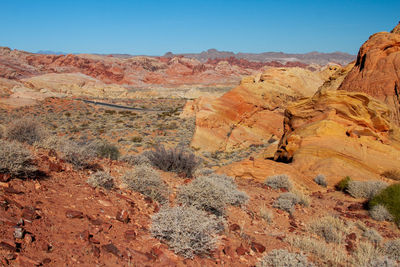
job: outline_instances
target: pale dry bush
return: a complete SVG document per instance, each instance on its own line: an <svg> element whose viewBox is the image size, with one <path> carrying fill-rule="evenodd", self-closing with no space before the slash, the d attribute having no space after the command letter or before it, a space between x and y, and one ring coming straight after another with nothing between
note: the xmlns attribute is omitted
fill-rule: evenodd
<svg viewBox="0 0 400 267"><path fill-rule="evenodd" d="M20 118L10 122L6 128L5 134L7 139L16 141L26 143L31 145L42 140L47 136L47 132L44 126L33 118Z"/></svg>
<svg viewBox="0 0 400 267"><path fill-rule="evenodd" d="M273 204L273 207L280 209L289 213L291 213L290 214L294 212L294 208L296 204L298 204L300 200L299 199L297 195L291 192L289 192L281 194Z"/></svg>
<svg viewBox="0 0 400 267"><path fill-rule="evenodd" d="M284 174L279 174L281 175L275 175L267 177L264 183L266 185L274 189L282 189L291 190L293 186L288 175Z"/></svg>
<svg viewBox="0 0 400 267"><path fill-rule="evenodd" d="M284 249L278 249L280 250L275 249L270 252L266 255L257 263L256 267L271 267L269 266L276 267L310 267L314 266L314 264L309 262L307 258L308 257L303 254L297 253L292 253Z"/></svg>
<svg viewBox="0 0 400 267"><path fill-rule="evenodd" d="M196 255L206 255L216 248L216 246L218 239L217 233L223 231L224 227L224 222L220 219L213 215L207 214L205 211L199 210L194 207L182 206L160 209L160 212L152 216L151 232L154 237L160 239L168 244L170 248L174 250L174 252L183 256L186 258L192 258Z"/></svg>
<svg viewBox="0 0 400 267"><path fill-rule="evenodd" d="M380 221L393 221L394 218L393 217L389 212L386 207L380 204L373 206L369 211L370 216L375 220Z"/></svg>
<svg viewBox="0 0 400 267"><path fill-rule="evenodd" d="M122 180L127 186L131 190L139 192L146 196L163 204L163 203L167 202L169 192L168 187L161 178L160 174L149 165L139 165L132 171L128 171L123 175Z"/></svg>
<svg viewBox="0 0 400 267"><path fill-rule="evenodd" d="M97 172L92 174L87 181L88 184L94 187L100 187L104 188L108 190L112 189L114 186L114 180L112 176L108 173L103 171L99 171Z"/></svg>
<svg viewBox="0 0 400 267"><path fill-rule="evenodd" d="M365 267L397 267L399 266L397 262L393 260L386 256L382 256L380 257L375 259L371 259L370 261L366 263Z"/></svg>
<svg viewBox="0 0 400 267"><path fill-rule="evenodd" d="M400 261L400 239L394 239L396 240L391 240L386 242L384 245L383 249L385 254L386 255L392 259L398 261Z"/></svg>
<svg viewBox="0 0 400 267"><path fill-rule="evenodd" d="M273 221L274 215L272 211L265 206L265 204L264 203L262 207L260 207L260 209L259 214L262 219L268 221L266 222L271 223Z"/></svg>
<svg viewBox="0 0 400 267"><path fill-rule="evenodd" d="M371 243L378 244L382 241L383 238L382 237L375 229L369 228L370 229L366 229L362 234L362 236L368 239Z"/></svg>
<svg viewBox="0 0 400 267"><path fill-rule="evenodd" d="M381 181L350 181L348 185L347 192L352 196L356 198L363 198L370 199L381 192L384 189L388 186L388 184Z"/></svg>
<svg viewBox="0 0 400 267"><path fill-rule="evenodd" d="M212 213L218 216L224 215L226 205L234 205L239 206L244 204L247 202L248 198L247 194L237 189L237 186L232 178L225 175L212 174L208 176L203 176L196 178L191 182L180 187L177 196L178 203L186 205L191 205Z"/></svg>
<svg viewBox="0 0 400 267"><path fill-rule="evenodd" d="M382 255L380 248L376 246L369 242L360 242L355 250L352 255L351 261L354 266L368 266L368 263L376 259Z"/></svg>
<svg viewBox="0 0 400 267"><path fill-rule="evenodd" d="M319 174L314 178L314 182L323 187L327 187L327 184L325 176L321 174Z"/></svg>
<svg viewBox="0 0 400 267"><path fill-rule="evenodd" d="M25 177L37 171L37 168L33 162L34 157L30 151L26 147L20 143L13 141L0 140L0 173L7 173L14 177Z"/></svg>
<svg viewBox="0 0 400 267"><path fill-rule="evenodd" d="M146 156L142 154L138 154L136 155L123 155L125 156L121 157L121 161L127 162L128 164L133 165L142 165L144 164L151 165L151 163L147 156Z"/></svg>
<svg viewBox="0 0 400 267"><path fill-rule="evenodd" d="M326 242L331 243L331 242L341 244L345 238L346 234L348 234L351 227L348 223L338 218L331 216L327 216L320 219L317 219L310 224L308 228L313 233L325 239Z"/></svg>

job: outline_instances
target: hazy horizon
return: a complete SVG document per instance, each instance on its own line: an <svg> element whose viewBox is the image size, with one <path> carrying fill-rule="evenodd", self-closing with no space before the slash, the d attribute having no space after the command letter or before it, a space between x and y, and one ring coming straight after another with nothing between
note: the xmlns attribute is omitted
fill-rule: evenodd
<svg viewBox="0 0 400 267"><path fill-rule="evenodd" d="M160 56L170 51L175 54L198 53L213 48L218 50L247 53L280 52L295 54L302 54L316 51L324 53L343 52L354 55L371 34L381 31L389 31L399 22L400 1L348 1L342 0L328 3L324 1L287 1L283 2L254 0L244 1L233 0L229 1L216 0L192 1L127 1L123 0L109 1L76 1L56 1L40 0L38 1L3 1L0 22L3 26L0 30L0 45L31 52L50 51L70 53L120 54Z"/></svg>

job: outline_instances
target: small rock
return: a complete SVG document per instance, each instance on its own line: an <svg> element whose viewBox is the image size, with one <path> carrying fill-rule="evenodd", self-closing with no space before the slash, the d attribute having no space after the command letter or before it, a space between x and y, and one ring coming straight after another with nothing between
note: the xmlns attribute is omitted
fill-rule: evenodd
<svg viewBox="0 0 400 267"><path fill-rule="evenodd" d="M231 224L229 227L230 231L236 231L240 230L240 226L237 224Z"/></svg>
<svg viewBox="0 0 400 267"><path fill-rule="evenodd" d="M134 230L127 230L124 234L126 240L135 240L137 235L136 231Z"/></svg>
<svg viewBox="0 0 400 267"><path fill-rule="evenodd" d="M100 240L99 242L98 240L94 238L90 238L90 240L89 241L94 244L100 244Z"/></svg>
<svg viewBox="0 0 400 267"><path fill-rule="evenodd" d="M121 210L117 212L116 219L121 222L126 223L128 223L130 220L128 212L125 210Z"/></svg>
<svg viewBox="0 0 400 267"><path fill-rule="evenodd" d="M19 239L23 239L25 234L25 230L21 227L15 227L14 232L13 234L14 238Z"/></svg>
<svg viewBox="0 0 400 267"><path fill-rule="evenodd" d="M79 219L83 218L83 213L79 211L73 210L67 210L66 213L66 217L71 219L74 218L79 218Z"/></svg>
<svg viewBox="0 0 400 267"><path fill-rule="evenodd" d="M102 250L109 253L113 254L118 257L120 257L121 253L116 246L111 243L110 244L104 245L102 246Z"/></svg>
<svg viewBox="0 0 400 267"><path fill-rule="evenodd" d="M350 205L349 205L347 209L350 211L363 210L363 204L361 203L354 203Z"/></svg>
<svg viewBox="0 0 400 267"><path fill-rule="evenodd" d="M236 253L240 256L245 255L243 254L249 253L249 250L245 249L242 244L236 249Z"/></svg>
<svg viewBox="0 0 400 267"><path fill-rule="evenodd" d="M97 246L93 246L92 248L92 252L94 256L94 257L99 258L100 256L100 250Z"/></svg>
<svg viewBox="0 0 400 267"><path fill-rule="evenodd" d="M52 162L51 160L49 163L49 171L54 172L62 172L63 170L63 168L61 164Z"/></svg>
<svg viewBox="0 0 400 267"><path fill-rule="evenodd" d="M50 258L46 258L42 260L42 264L48 264L52 261L51 260Z"/></svg>
<svg viewBox="0 0 400 267"><path fill-rule="evenodd" d="M29 245L29 244L33 243L34 239L34 237L30 234L25 234L24 239L24 243Z"/></svg>
<svg viewBox="0 0 400 267"><path fill-rule="evenodd" d="M257 252L262 253L266 250L265 246L264 246L261 244L256 242L252 242L251 246L252 250Z"/></svg>
<svg viewBox="0 0 400 267"><path fill-rule="evenodd" d="M21 266L39 266L42 264L38 261L27 257L26 256L18 255L16 262Z"/></svg>
<svg viewBox="0 0 400 267"><path fill-rule="evenodd" d="M355 241L357 237L355 233L349 233L351 234L347 235L346 239L354 241L354 239Z"/></svg>
<svg viewBox="0 0 400 267"><path fill-rule="evenodd" d="M0 244L0 249L6 250L10 252L16 252L17 249L16 248L13 243L4 241L1 241Z"/></svg>
<svg viewBox="0 0 400 267"><path fill-rule="evenodd" d="M85 230L79 234L79 236L82 240L87 241L89 241L90 235L89 231L87 230Z"/></svg>
<svg viewBox="0 0 400 267"><path fill-rule="evenodd" d="M15 188L11 187L6 187L2 189L4 190L4 192L8 194L24 194L24 192L16 190Z"/></svg>
<svg viewBox="0 0 400 267"><path fill-rule="evenodd" d="M36 212L35 208L31 206L27 206L23 208L23 210L22 215L21 215L23 219L27 220L28 222L32 222L34 220L39 218L40 217Z"/></svg>

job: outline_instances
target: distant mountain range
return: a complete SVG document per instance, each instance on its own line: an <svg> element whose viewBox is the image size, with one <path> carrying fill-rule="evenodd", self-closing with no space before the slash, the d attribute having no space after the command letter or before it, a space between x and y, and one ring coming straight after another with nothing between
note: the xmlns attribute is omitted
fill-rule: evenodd
<svg viewBox="0 0 400 267"><path fill-rule="evenodd" d="M302 54L294 54L279 52L248 53L236 53L228 51L219 51L215 49L211 49L198 53L194 53L174 54L170 51L163 56L170 58L180 56L197 59L202 62L206 62L210 59L216 59L229 58L244 59L249 61L264 62L271 62L273 61L285 64L289 62L299 62L307 64L312 64L325 65L329 63L337 63L343 65L345 65L354 60L357 56L346 53L340 52L327 53L313 52ZM37 54L45 54L47 55L52 54L56 55L69 54L62 52L56 52L48 50L42 50L37 52ZM128 58L137 55L123 54L109 54L118 58ZM106 54L98 54L102 56ZM78 52L73 54L79 54Z"/></svg>

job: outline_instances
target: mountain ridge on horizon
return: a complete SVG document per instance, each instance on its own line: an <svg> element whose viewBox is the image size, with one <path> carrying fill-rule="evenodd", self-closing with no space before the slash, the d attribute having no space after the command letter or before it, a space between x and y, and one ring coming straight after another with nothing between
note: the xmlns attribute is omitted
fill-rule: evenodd
<svg viewBox="0 0 400 267"><path fill-rule="evenodd" d="M202 62L209 60L224 58L233 58L259 62L267 62L276 61L282 63L292 62L297 61L308 64L313 64L325 65L329 63L337 63L343 65L345 65L354 60L355 60L356 56L345 52L338 51L327 53L315 51L304 53L296 53L274 52L248 53L244 52L220 51L211 47L210 49L197 53L177 53L167 52L160 57L177 57L182 56L196 59ZM125 58L137 56L142 56L157 57L159 56L140 55L136 55L125 53L68 53L60 51L44 50L40 50L34 53L37 54L53 55L80 54L109 55L117 57Z"/></svg>

